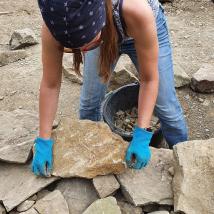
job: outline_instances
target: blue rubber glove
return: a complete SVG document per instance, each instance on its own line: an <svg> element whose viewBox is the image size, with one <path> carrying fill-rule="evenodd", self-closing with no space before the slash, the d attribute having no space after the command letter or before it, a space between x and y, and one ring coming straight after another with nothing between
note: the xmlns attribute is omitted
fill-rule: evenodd
<svg viewBox="0 0 214 214"><path fill-rule="evenodd" d="M146 131L146 130L137 126L135 126L133 134L133 138L129 145L129 146L126 153L126 162L129 167L133 167L135 169L141 169L141 168L146 166L148 163L151 157L151 154L149 146L151 138L152 138L153 132ZM135 161L133 164L133 159L135 159Z"/></svg>
<svg viewBox="0 0 214 214"><path fill-rule="evenodd" d="M54 142L52 139L45 139L38 137L37 137L34 142L34 154L32 163L31 168L33 173L36 175L44 176L49 177L52 169L52 160L53 152L52 150Z"/></svg>

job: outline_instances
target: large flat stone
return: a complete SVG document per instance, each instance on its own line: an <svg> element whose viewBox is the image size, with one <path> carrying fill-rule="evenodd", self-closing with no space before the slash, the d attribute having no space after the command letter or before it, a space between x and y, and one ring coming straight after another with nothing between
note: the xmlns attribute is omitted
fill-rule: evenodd
<svg viewBox="0 0 214 214"><path fill-rule="evenodd" d="M39 123L37 114L33 112L29 112L25 110L18 109L11 112L4 111L0 111L0 122L1 126L0 133L0 160L8 162L21 163L26 163L29 158L31 153L31 149L33 145L34 138L36 137L38 130Z"/></svg>
<svg viewBox="0 0 214 214"><path fill-rule="evenodd" d="M53 175L63 177L79 177L92 178L98 175L104 175L114 173L116 174L124 172L125 168L124 158L125 154L128 144L119 136L111 132L111 131L107 124L100 122L94 122L87 120L72 120L68 118L63 118L60 123L58 127L53 133L53 138L55 142L53 152L54 156L53 169Z"/></svg>
<svg viewBox="0 0 214 214"><path fill-rule="evenodd" d="M34 194L51 183L58 179L57 177L47 178L36 177L31 171L30 166L28 165L18 165L5 163L1 163L0 166L0 200L4 202L3 203L7 211L11 210L27 199Z"/></svg>
<svg viewBox="0 0 214 214"><path fill-rule="evenodd" d="M8 162L21 163L26 163L30 156L31 152L31 147L32 149L34 139L37 134L38 130L38 117L36 113L30 112L23 110L18 109L12 112L0 111L0 122L1 126L0 131L0 160Z"/></svg>
<svg viewBox="0 0 214 214"><path fill-rule="evenodd" d="M119 207L115 198L111 196L103 199L100 199L96 201L87 208L86 211L83 212L83 214L121 214L121 211Z"/></svg>
<svg viewBox="0 0 214 214"><path fill-rule="evenodd" d="M124 195L128 201L136 206L143 206L149 204L158 204L173 205L173 200L172 187L171 185L172 181L172 177L168 170L172 167L173 163L173 151L166 149L156 149L151 147L152 156L149 165L141 170L127 169L125 173L117 175L118 180L121 185L122 190Z"/></svg>
<svg viewBox="0 0 214 214"><path fill-rule="evenodd" d="M99 198L94 187L91 180L84 179L78 178L74 178L72 179L65 179L59 182L56 189L60 190L66 200L71 214L82 214L85 209L92 203Z"/></svg>
<svg viewBox="0 0 214 214"><path fill-rule="evenodd" d="M0 66L3 66L13 62L15 62L19 60L23 59L27 57L27 54L25 50L17 50L15 51L0 51Z"/></svg>
<svg viewBox="0 0 214 214"><path fill-rule="evenodd" d="M34 207L37 211L38 213L45 214L69 214L69 209L66 201L62 194L59 190L55 190L47 195L43 198L37 201Z"/></svg>
<svg viewBox="0 0 214 214"><path fill-rule="evenodd" d="M186 142L177 145L173 147L175 159L175 173L173 181L174 199L174 205L175 211L181 211L185 213L198 214L207 213L211 214L214 213L213 209L214 207L214 138L207 140L198 140Z"/></svg>

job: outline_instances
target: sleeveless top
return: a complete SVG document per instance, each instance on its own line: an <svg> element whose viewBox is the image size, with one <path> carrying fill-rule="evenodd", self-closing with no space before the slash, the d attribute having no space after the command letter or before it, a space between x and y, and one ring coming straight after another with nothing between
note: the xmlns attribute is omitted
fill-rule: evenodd
<svg viewBox="0 0 214 214"><path fill-rule="evenodd" d="M124 42L122 41L127 40L131 39L132 38L127 36L125 31L126 27L124 20L122 16L122 8L123 0L112 0L113 12L114 23L116 27L118 33L119 39L119 43ZM158 14L159 10L159 6L160 4L158 0L147 0L152 9L155 18L156 18Z"/></svg>

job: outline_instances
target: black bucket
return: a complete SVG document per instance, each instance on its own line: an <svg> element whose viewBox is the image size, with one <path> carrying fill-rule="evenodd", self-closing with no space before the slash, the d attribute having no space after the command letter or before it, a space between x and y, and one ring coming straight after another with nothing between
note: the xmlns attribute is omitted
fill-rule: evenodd
<svg viewBox="0 0 214 214"><path fill-rule="evenodd" d="M116 90L107 94L103 104L103 120L106 122L113 132L121 136L124 140L129 141L131 141L133 137L133 133L132 132L128 132L120 128L115 126L114 115L120 110L125 111L129 109L131 109L138 106L138 101L139 87L140 87L139 83L134 83L123 86ZM157 147L163 139L162 131L159 129L154 132L150 145L150 146Z"/></svg>

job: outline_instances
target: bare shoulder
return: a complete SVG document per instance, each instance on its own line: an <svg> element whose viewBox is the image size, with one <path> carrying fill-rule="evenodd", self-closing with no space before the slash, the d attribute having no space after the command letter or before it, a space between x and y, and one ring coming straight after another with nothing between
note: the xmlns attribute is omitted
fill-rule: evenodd
<svg viewBox="0 0 214 214"><path fill-rule="evenodd" d="M150 23L154 21L154 16L152 10L147 1L148 0L123 0L123 7L122 11L123 15L127 28L127 33L131 36L132 33L134 29L144 27Z"/></svg>

